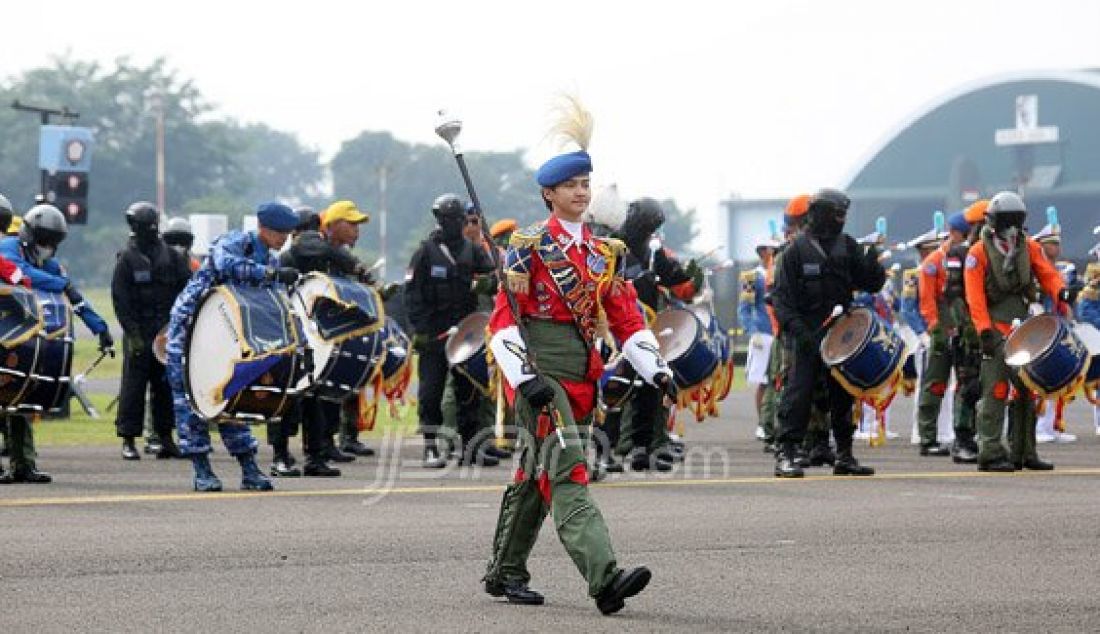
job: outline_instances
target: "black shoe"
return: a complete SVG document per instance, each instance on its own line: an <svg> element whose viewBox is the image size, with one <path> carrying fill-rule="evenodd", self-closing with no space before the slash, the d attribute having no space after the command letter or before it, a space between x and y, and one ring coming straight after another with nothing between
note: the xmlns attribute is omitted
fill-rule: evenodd
<svg viewBox="0 0 1100 634"><path fill-rule="evenodd" d="M17 483L48 483L52 482L52 477L48 473L39 471L33 466L27 467L18 467L14 469L11 475L11 481Z"/></svg>
<svg viewBox="0 0 1100 634"><path fill-rule="evenodd" d="M941 457L950 455L950 451L949 448L938 443L934 443L927 445L922 445L920 449L920 456L928 456Z"/></svg>
<svg viewBox="0 0 1100 634"><path fill-rule="evenodd" d="M440 455L438 449L433 446L425 447L422 466L425 468L434 468L432 469L445 468L447 465L447 460Z"/></svg>
<svg viewBox="0 0 1100 634"><path fill-rule="evenodd" d="M833 471L833 475L869 476L874 475L875 471L872 467L864 466L859 464L852 454L843 452L838 455Z"/></svg>
<svg viewBox="0 0 1100 634"><path fill-rule="evenodd" d="M311 460L306 463L303 473L307 477L337 477L341 476L341 470L337 468L331 467L322 461L315 461Z"/></svg>
<svg viewBox="0 0 1100 634"><path fill-rule="evenodd" d="M836 456L832 450L828 445L816 445L810 451L808 457L809 466L814 467L818 467L826 465L833 466L836 461Z"/></svg>
<svg viewBox="0 0 1100 634"><path fill-rule="evenodd" d="M1048 461L1043 460L1037 457L1036 457L1025 460L1017 466L1017 470L1022 469L1044 471L1049 471L1054 469L1054 464Z"/></svg>
<svg viewBox="0 0 1100 634"><path fill-rule="evenodd" d="M294 465L293 458L287 456L285 457L276 457L274 462L270 470L270 475L274 477L301 477L302 471Z"/></svg>
<svg viewBox="0 0 1100 634"><path fill-rule="evenodd" d="M655 454L652 458L650 464L650 468L659 472L669 472L673 470L673 461L667 459L661 454Z"/></svg>
<svg viewBox="0 0 1100 634"><path fill-rule="evenodd" d="M542 605L544 602L544 597L538 592L528 587L526 583L516 580L504 582L493 582L486 580L484 587L486 592L494 597L506 597L508 602L521 605Z"/></svg>
<svg viewBox="0 0 1100 634"><path fill-rule="evenodd" d="M341 463L345 463L352 462L356 459L354 455L345 454L334 446L329 446L325 451L323 456L325 460Z"/></svg>
<svg viewBox="0 0 1100 634"><path fill-rule="evenodd" d="M494 467L500 465L500 460L490 454L483 448L479 448L471 455L468 451L459 461L459 465L475 464L482 467Z"/></svg>
<svg viewBox="0 0 1100 634"><path fill-rule="evenodd" d="M789 453L780 452L776 454L777 458L774 473L776 477L787 478L799 478L804 477L804 470Z"/></svg>
<svg viewBox="0 0 1100 634"><path fill-rule="evenodd" d="M635 450L630 457L630 466L633 471L644 471L650 469L650 461L649 456L646 452Z"/></svg>
<svg viewBox="0 0 1100 634"><path fill-rule="evenodd" d="M608 473L624 473L624 466L622 462L617 461L613 455L609 455L602 458L600 462L601 468Z"/></svg>
<svg viewBox="0 0 1100 634"><path fill-rule="evenodd" d="M967 446L963 445L955 445L954 452L952 458L953 462L959 464L973 464L977 462L977 453Z"/></svg>
<svg viewBox="0 0 1100 634"><path fill-rule="evenodd" d="M143 448L143 453L150 455L157 455L164 449L159 439L148 439Z"/></svg>
<svg viewBox="0 0 1100 634"><path fill-rule="evenodd" d="M135 447L133 438L128 438L123 440L121 455L122 459L132 461L141 459L141 456Z"/></svg>
<svg viewBox="0 0 1100 634"><path fill-rule="evenodd" d="M182 458L183 456L175 442L170 439L160 443L160 450L155 453L155 457L158 459Z"/></svg>
<svg viewBox="0 0 1100 634"><path fill-rule="evenodd" d="M1000 459L985 463L979 462L977 467L978 471L987 472L1012 472L1016 470L1016 468L1013 463L1006 459Z"/></svg>
<svg viewBox="0 0 1100 634"><path fill-rule="evenodd" d="M621 610L625 605L625 599L635 596L645 588L651 579L651 572L644 566L629 571L619 570L614 578L596 598L596 604L601 613L605 615L613 614Z"/></svg>
<svg viewBox="0 0 1100 634"><path fill-rule="evenodd" d="M500 460L507 460L512 458L514 452L495 446L492 442L484 444L483 449L484 453Z"/></svg>
<svg viewBox="0 0 1100 634"><path fill-rule="evenodd" d="M340 449L342 452L353 455L366 457L375 455L375 450L357 440L350 440L343 443Z"/></svg>

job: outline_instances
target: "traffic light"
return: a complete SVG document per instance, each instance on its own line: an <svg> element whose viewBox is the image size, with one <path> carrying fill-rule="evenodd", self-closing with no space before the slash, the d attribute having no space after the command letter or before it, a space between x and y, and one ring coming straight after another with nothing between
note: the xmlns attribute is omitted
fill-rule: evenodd
<svg viewBox="0 0 1100 634"><path fill-rule="evenodd" d="M69 224L87 224L87 202L89 183L89 174L85 172L59 171L49 176L47 201L61 210Z"/></svg>

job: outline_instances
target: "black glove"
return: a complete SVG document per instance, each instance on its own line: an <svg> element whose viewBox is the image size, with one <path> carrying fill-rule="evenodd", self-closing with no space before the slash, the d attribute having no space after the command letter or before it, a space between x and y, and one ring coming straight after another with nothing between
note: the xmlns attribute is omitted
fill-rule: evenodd
<svg viewBox="0 0 1100 634"><path fill-rule="evenodd" d="M991 329L987 329L980 332L979 336L981 352L985 357L991 357L995 354L1001 339L998 333Z"/></svg>
<svg viewBox="0 0 1100 634"><path fill-rule="evenodd" d="M113 348L114 345L114 341L109 331L104 331L98 334L99 347L98 348L99 352L103 353L105 352L113 358L115 356L115 352Z"/></svg>
<svg viewBox="0 0 1100 634"><path fill-rule="evenodd" d="M387 301L399 291L401 285L395 282L385 285L379 292L380 296L383 302Z"/></svg>
<svg viewBox="0 0 1100 634"><path fill-rule="evenodd" d="M549 383L537 374L534 378L520 384L519 391L525 399L534 409L539 410L553 402L556 393Z"/></svg>
<svg viewBox="0 0 1100 634"><path fill-rule="evenodd" d="M272 276L274 280L286 285L294 284L299 279L300 275L299 271L292 267L280 267L275 269Z"/></svg>
<svg viewBox="0 0 1100 634"><path fill-rule="evenodd" d="M1078 289L1066 286L1058 294L1058 299L1063 302L1071 306L1075 303L1078 295Z"/></svg>
<svg viewBox="0 0 1100 634"><path fill-rule="evenodd" d="M84 299L80 292L73 287L70 283L65 287L63 292L69 300L73 307L75 307L84 302Z"/></svg>
<svg viewBox="0 0 1100 634"><path fill-rule="evenodd" d="M678 392L678 388L675 382L670 375L662 373L657 375L655 378L655 384L674 404L677 400Z"/></svg>

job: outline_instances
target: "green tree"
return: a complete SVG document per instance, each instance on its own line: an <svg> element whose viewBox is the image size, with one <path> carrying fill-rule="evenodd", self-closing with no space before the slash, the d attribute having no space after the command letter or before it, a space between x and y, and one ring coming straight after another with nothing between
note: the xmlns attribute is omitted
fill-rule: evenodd
<svg viewBox="0 0 1100 634"><path fill-rule="evenodd" d="M435 198L442 193L451 192L466 196L465 188L454 159L444 145L409 144L396 139L390 133L367 131L343 143L331 164L335 199L351 199L372 214L372 222L361 231L360 245L372 252L380 252L380 223L377 212L381 205L381 169L385 167L387 221L386 252L388 276L397 279L417 246L436 223L429 210ZM531 170L524 165L521 150L507 153L471 153L466 155L467 164L489 223L509 216L524 224L546 217Z"/></svg>

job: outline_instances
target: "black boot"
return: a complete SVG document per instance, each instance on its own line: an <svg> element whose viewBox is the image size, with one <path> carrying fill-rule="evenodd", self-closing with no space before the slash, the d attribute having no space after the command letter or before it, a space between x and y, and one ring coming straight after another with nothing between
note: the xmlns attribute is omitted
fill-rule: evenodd
<svg viewBox="0 0 1100 634"><path fill-rule="evenodd" d="M972 464L977 462L977 452L971 449L966 443L956 442L953 448L952 459L954 463L961 464Z"/></svg>
<svg viewBox="0 0 1100 634"><path fill-rule="evenodd" d="M926 445L922 445L920 449L920 456L946 456L950 454L950 450L946 446L942 445L937 442Z"/></svg>
<svg viewBox="0 0 1100 634"><path fill-rule="evenodd" d="M342 473L340 469L332 467L327 464L322 460L318 459L309 459L304 468L304 475L308 477L340 477Z"/></svg>
<svg viewBox="0 0 1100 634"><path fill-rule="evenodd" d="M500 582L485 580L484 585L485 591L493 597L504 597L511 603L522 605L541 605L545 602L543 595L528 587L527 583L517 580Z"/></svg>
<svg viewBox="0 0 1100 634"><path fill-rule="evenodd" d="M10 478L10 482L21 483L48 483L52 482L52 477L47 472L38 471L34 464L22 465L13 468Z"/></svg>
<svg viewBox="0 0 1100 634"><path fill-rule="evenodd" d="M795 457L796 450L794 445L786 444L780 448L776 454L776 463L774 473L776 477L789 478L800 478L804 476L803 468L799 465Z"/></svg>
<svg viewBox="0 0 1100 634"><path fill-rule="evenodd" d="M826 465L833 466L836 461L836 457L834 453L827 442L815 445L810 451L808 456L809 466L814 467L818 467Z"/></svg>
<svg viewBox="0 0 1100 634"><path fill-rule="evenodd" d="M849 447L849 449L839 449L833 471L834 475L867 476L874 475L875 471L873 468L861 465L857 462Z"/></svg>
<svg viewBox="0 0 1100 634"><path fill-rule="evenodd" d="M158 441L160 448L155 454L156 459L182 458L183 456L178 447L169 434L168 436L163 438Z"/></svg>
<svg viewBox="0 0 1100 634"><path fill-rule="evenodd" d="M376 451L357 439L346 439L342 444L341 451L348 454L365 457L373 456Z"/></svg>
<svg viewBox="0 0 1100 634"><path fill-rule="evenodd" d="M123 437L123 440L121 454L122 459L130 461L140 460L141 456L135 446L134 436Z"/></svg>
<svg viewBox="0 0 1100 634"><path fill-rule="evenodd" d="M619 570L611 581L596 598L596 604L601 613L605 615L613 614L621 610L625 605L625 599L635 596L643 590L651 579L651 572L644 566L629 571Z"/></svg>
<svg viewBox="0 0 1100 634"><path fill-rule="evenodd" d="M270 471L271 476L276 477L300 477L302 474L301 470L295 465L296 462L293 456L288 452L277 452L274 456L272 465Z"/></svg>

